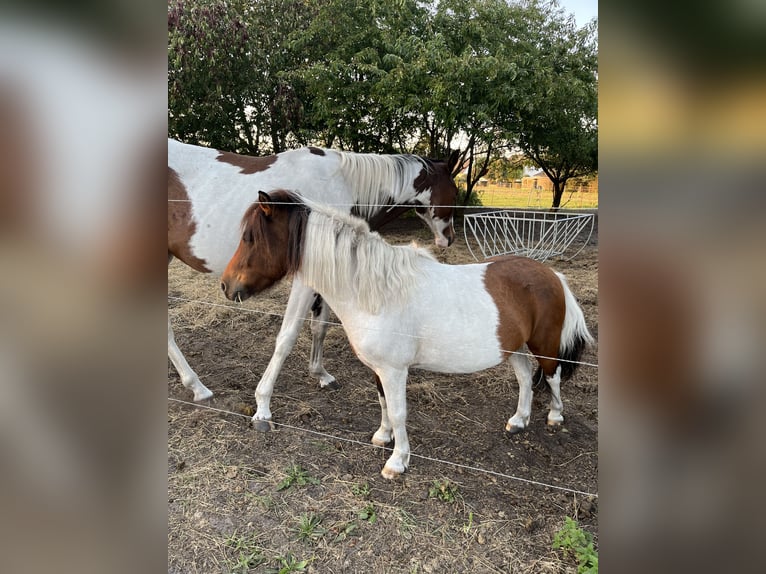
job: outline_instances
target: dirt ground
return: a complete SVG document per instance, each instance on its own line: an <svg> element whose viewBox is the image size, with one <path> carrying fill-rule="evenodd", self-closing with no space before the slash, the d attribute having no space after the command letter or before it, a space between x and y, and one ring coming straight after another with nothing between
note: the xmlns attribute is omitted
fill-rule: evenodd
<svg viewBox="0 0 766 574"><path fill-rule="evenodd" d="M325 344L325 367L343 385L339 391L321 390L307 372L311 335L306 324L280 375L271 404L276 430L261 434L249 428L249 416L255 411L254 390L271 356L290 285L286 282L238 307L224 299L218 288L218 277L199 275L175 260L168 273L169 314L178 344L205 384L216 394L206 405L235 414L197 408L168 400L168 573L288 572L347 573L494 572L577 572L576 558L550 546L567 515L573 517L598 540L598 499L512 479L517 477L591 493L597 492L598 373L596 367L584 366L562 388L565 423L555 432L546 427L548 391L535 393L530 427L514 437L504 434L504 424L515 410L518 391L510 364L470 375L448 375L413 370L408 383L408 431L413 455L408 472L396 481L386 481L379 473L389 453L368 443L379 424L380 411L373 377L354 355L340 326L330 326ZM598 242L596 232L573 261L555 259L546 263L565 274L583 309L592 334L598 339ZM429 232L416 217L390 223L381 233L392 243L431 242ZM456 244L436 255L448 263L473 263L458 223ZM191 402L191 397L168 360L168 398ZM582 360L597 364L597 348L591 348ZM181 298L217 304L225 307L177 300Z"/></svg>

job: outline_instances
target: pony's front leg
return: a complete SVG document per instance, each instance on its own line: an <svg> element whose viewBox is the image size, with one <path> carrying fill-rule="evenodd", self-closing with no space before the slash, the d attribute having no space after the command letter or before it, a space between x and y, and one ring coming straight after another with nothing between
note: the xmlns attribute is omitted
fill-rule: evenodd
<svg viewBox="0 0 766 574"><path fill-rule="evenodd" d="M329 307L319 294L315 294L315 298L311 308L312 312L312 319L310 323L312 338L312 343L310 356L309 369L310 374L319 379L321 388L339 389L340 387L335 378L326 371L323 365L323 344L328 327Z"/></svg>
<svg viewBox="0 0 766 574"><path fill-rule="evenodd" d="M176 369L184 386L193 392L194 400L198 402L211 398L213 394L200 380L198 376L188 363L178 347L175 340L173 330L168 316L168 355L172 363Z"/></svg>
<svg viewBox="0 0 766 574"><path fill-rule="evenodd" d="M520 432L528 425L531 413L532 395L533 397L532 384L532 372L531 365L527 356L522 353L520 348L519 352L512 354L510 360L516 376L519 387L519 395L516 413L509 419L506 425L506 431L512 434Z"/></svg>
<svg viewBox="0 0 766 574"><path fill-rule="evenodd" d="M274 352L265 372L257 386L255 393L257 409L252 418L253 427L260 431L268 431L271 427L270 423L272 416L270 409L270 401L275 383L285 360L293 348L312 302L314 293L312 289L306 286L296 277L293 282L284 317L277 338Z"/></svg>
<svg viewBox="0 0 766 574"><path fill-rule="evenodd" d="M381 401L381 405L385 405L383 420L387 416L391 426L395 444L393 452L381 472L382 476L387 479L393 479L404 473L409 466L410 452L409 443L406 428L407 407L406 396L407 369L400 370L396 369L376 371L380 380L384 397Z"/></svg>

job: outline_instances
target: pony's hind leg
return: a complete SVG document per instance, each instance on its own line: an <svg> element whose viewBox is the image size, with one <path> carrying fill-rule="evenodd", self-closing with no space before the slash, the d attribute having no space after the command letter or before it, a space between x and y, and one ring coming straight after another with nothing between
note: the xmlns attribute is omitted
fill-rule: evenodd
<svg viewBox="0 0 766 574"><path fill-rule="evenodd" d="M198 376L188 363L178 347L175 340L173 330L168 316L168 355L172 363L176 369L184 386L193 392L194 400L198 402L211 398L213 394L200 380Z"/></svg>
<svg viewBox="0 0 766 574"><path fill-rule="evenodd" d="M531 413L532 398L533 394L532 387L532 370L530 362L526 354L522 352L523 348L512 354L509 360L514 370L519 387L519 394L517 408L516 412L508 421L506 425L506 431L512 434L520 432L528 425Z"/></svg>
<svg viewBox="0 0 766 574"><path fill-rule="evenodd" d="M374 434L371 440L373 445L384 447L390 444L393 438L392 427L388 416L386 399L380 379L377 374L374 374L379 397L379 402L381 406L381 424L379 428Z"/></svg>
<svg viewBox="0 0 766 574"><path fill-rule="evenodd" d="M194 401L199 402L211 398L213 394L200 380L197 374L191 367L177 345L169 316L168 318L168 355L180 377L182 384L187 388L193 392ZM168 252L168 267L173 259L173 255Z"/></svg>
<svg viewBox="0 0 766 574"><path fill-rule="evenodd" d="M310 325L312 336L312 342L310 355L309 370L310 374L319 379L321 388L339 389L340 385L333 376L326 371L323 365L323 344L328 327L329 307L319 294L315 294L314 301L311 308L312 314L312 318Z"/></svg>
<svg viewBox="0 0 766 574"><path fill-rule="evenodd" d="M551 393L551 397L550 408L547 421L548 425L553 426L558 426L564 421L562 413L563 409L563 404L560 396L561 366L559 365L552 376L546 376L546 379L550 387Z"/></svg>

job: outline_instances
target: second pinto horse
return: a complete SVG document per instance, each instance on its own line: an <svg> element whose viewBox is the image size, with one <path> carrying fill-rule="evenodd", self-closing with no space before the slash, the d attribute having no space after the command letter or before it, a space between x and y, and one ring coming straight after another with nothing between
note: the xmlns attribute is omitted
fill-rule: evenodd
<svg viewBox="0 0 766 574"><path fill-rule="evenodd" d="M411 155L362 154L310 147L263 157L250 157L168 140L168 265L175 256L197 271L221 273L237 247L240 238L237 227L245 211L257 198L258 189L287 188L323 204L330 204L341 210L365 218L376 228L413 207L433 232L436 245L446 247L454 241L453 212L457 190L451 175L459 157L455 151L446 162ZM322 349L329 311L313 291L299 280L294 281L273 356L258 385L259 393L270 395L283 363L293 347L302 324L310 309L315 312L317 321L312 322L312 343L309 372L318 378L322 387L337 386L334 377L323 368ZM171 325L168 319L168 353L184 385L192 391L197 402L211 397L212 393L200 380L177 346ZM263 421L271 418L268 403L261 402L257 414Z"/></svg>

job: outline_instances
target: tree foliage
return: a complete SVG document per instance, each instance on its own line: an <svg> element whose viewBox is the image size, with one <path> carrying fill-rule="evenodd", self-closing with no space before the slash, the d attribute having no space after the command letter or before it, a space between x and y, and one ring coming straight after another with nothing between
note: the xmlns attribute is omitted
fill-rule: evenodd
<svg viewBox="0 0 766 574"><path fill-rule="evenodd" d="M369 152L413 152L443 158L456 146L464 156L460 166L468 169L466 203L476 182L501 158L521 152L547 173L561 193L568 180L597 169L596 76L597 54L595 23L579 30L551 0L438 0L168 0L169 134L182 140L252 154L275 152L298 145L313 144Z"/></svg>

